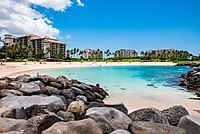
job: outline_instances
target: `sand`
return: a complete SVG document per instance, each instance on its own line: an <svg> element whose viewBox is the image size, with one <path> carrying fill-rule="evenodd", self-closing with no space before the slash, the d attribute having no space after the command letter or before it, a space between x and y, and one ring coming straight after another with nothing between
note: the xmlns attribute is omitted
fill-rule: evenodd
<svg viewBox="0 0 200 134"><path fill-rule="evenodd" d="M30 71L41 70L45 70L61 68L72 67L83 67L100 66L119 66L130 65L134 65L139 66L137 65L155 66L171 66L176 65L176 63L168 62L131 62L110 62L82 62L84 63L78 62L42 62L42 64L41 64L38 62L7 62L3 64L5 65L0 65L0 77L9 76L16 76Z"/></svg>
<svg viewBox="0 0 200 134"><path fill-rule="evenodd" d="M188 99L194 97L191 93L179 92L163 92L161 93L144 93L146 94L138 93L134 93L136 94L130 93L113 93L109 95L111 96L107 98L103 101L106 103L109 104L117 104L122 103L128 108L129 112L129 113L136 110L143 108L147 108L151 107L156 108L160 110L163 110L172 106L177 105L181 105L185 107L191 115L200 115L200 113L199 113L194 110L200 110L200 100Z"/></svg>

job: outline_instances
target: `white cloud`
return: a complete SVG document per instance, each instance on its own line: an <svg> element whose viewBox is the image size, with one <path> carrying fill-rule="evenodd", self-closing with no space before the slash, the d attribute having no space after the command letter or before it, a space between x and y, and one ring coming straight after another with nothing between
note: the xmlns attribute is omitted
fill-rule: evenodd
<svg viewBox="0 0 200 134"><path fill-rule="evenodd" d="M69 39L73 37L70 35L66 35L65 38L68 39Z"/></svg>
<svg viewBox="0 0 200 134"><path fill-rule="evenodd" d="M46 8L51 8L57 11L63 11L68 7L72 5L72 4L71 0L28 0L26 1L30 1L28 2L36 5L39 5Z"/></svg>
<svg viewBox="0 0 200 134"><path fill-rule="evenodd" d="M83 4L85 3L81 2L81 0L77 0L78 5L83 6L85 5Z"/></svg>
<svg viewBox="0 0 200 134"><path fill-rule="evenodd" d="M65 9L73 4L74 3L70 0L0 0L0 36L2 36L5 34L10 34L23 35L31 33L37 34L43 36L47 36L45 35L52 36L58 36L60 32L60 30L52 26L52 21L41 13L30 7L32 6L29 5L37 5L48 9L50 8L56 11L62 11L67 10ZM83 3L79 0L77 0L77 2L81 7Z"/></svg>

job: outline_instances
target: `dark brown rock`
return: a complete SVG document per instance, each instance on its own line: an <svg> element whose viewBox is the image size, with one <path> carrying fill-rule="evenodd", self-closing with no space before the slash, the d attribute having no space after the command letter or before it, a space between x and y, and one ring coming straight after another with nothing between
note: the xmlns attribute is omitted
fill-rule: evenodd
<svg viewBox="0 0 200 134"><path fill-rule="evenodd" d="M133 122L133 124L129 127L129 131L134 134L186 134L186 131L184 129L172 126L166 124L162 124L158 123L149 122L135 121L137 122Z"/></svg>
<svg viewBox="0 0 200 134"><path fill-rule="evenodd" d="M163 111L166 115L170 125L177 126L179 122L179 121L181 118L182 117L186 115L189 115L188 111L182 106L180 105L176 105L178 106L174 106L164 110Z"/></svg>
<svg viewBox="0 0 200 134"><path fill-rule="evenodd" d="M103 134L101 129L99 128L94 120L90 119L83 119L85 120L76 121L64 122L60 122L56 123L51 127L48 129L43 131L42 134Z"/></svg>
<svg viewBox="0 0 200 134"><path fill-rule="evenodd" d="M165 114L166 113L164 113L161 111L157 109L153 108L143 108L145 109L140 109L133 112L128 115L131 119L133 121L140 121L151 122L158 123L169 124L169 123Z"/></svg>
<svg viewBox="0 0 200 134"><path fill-rule="evenodd" d="M110 105L102 103L92 102L88 105L87 109L94 107L109 107L114 108L124 113L124 114L128 114L128 110L125 106L124 104L116 104Z"/></svg>
<svg viewBox="0 0 200 134"><path fill-rule="evenodd" d="M15 80L18 81L27 83L31 77L30 75L25 74L23 75L18 76Z"/></svg>
<svg viewBox="0 0 200 134"><path fill-rule="evenodd" d="M38 132L39 133L40 133L44 130L48 129L50 127L55 123L63 120L61 119L63 118L61 118L54 114L44 114L42 115L33 117L27 120L33 123L37 124Z"/></svg>
<svg viewBox="0 0 200 134"><path fill-rule="evenodd" d="M30 134L36 134L37 132L37 128L36 124L30 122L23 119L19 119L15 120L17 119L5 118L0 118L0 133L2 132L17 131L21 132L23 134L27 134L27 131Z"/></svg>
<svg viewBox="0 0 200 134"><path fill-rule="evenodd" d="M186 116L185 116L181 118L179 123L178 126L179 127L180 127L186 130L187 134L199 134L200 132L200 116L192 116L188 115Z"/></svg>
<svg viewBox="0 0 200 134"><path fill-rule="evenodd" d="M64 122L73 121L75 120L75 117L73 113L66 111L59 111L57 114L58 116L62 118Z"/></svg>

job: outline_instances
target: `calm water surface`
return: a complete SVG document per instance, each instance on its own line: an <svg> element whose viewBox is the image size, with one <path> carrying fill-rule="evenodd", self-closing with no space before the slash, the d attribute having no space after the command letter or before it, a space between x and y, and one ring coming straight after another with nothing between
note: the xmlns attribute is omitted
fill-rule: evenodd
<svg viewBox="0 0 200 134"><path fill-rule="evenodd" d="M181 74L185 73L191 69L187 67L165 66L117 66L112 67L86 67L66 68L47 71L40 71L40 74L48 74L48 75L56 77L56 76L63 75L70 79L77 79L84 82L92 84L94 84L98 83L105 89L109 92L124 92L129 93L127 92L133 93L140 92L144 93L153 92L157 93L155 92L173 91L184 92L178 85L178 78ZM36 74L36 72L32 72L32 76Z"/></svg>

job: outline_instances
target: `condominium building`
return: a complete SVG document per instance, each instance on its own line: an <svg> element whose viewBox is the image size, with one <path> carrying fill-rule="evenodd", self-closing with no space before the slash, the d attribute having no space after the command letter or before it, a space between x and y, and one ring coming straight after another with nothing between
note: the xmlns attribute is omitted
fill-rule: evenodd
<svg viewBox="0 0 200 134"><path fill-rule="evenodd" d="M94 50L90 49L86 49L84 50L82 55L84 59L102 59L103 57L103 51L99 50L100 49Z"/></svg>
<svg viewBox="0 0 200 134"><path fill-rule="evenodd" d="M66 47L67 45L63 43L56 39L49 37L41 37L33 34L29 34L29 35L19 37L11 35L5 35L4 40L4 46L7 47L7 46L19 44L22 45L32 46L33 50L33 51L29 53L29 55L33 55L42 54L43 52L44 56L43 58L50 58L51 56L52 55L57 54L61 54L65 55L66 53Z"/></svg>
<svg viewBox="0 0 200 134"><path fill-rule="evenodd" d="M156 50L152 50L144 51L143 50L142 55L147 56L156 57L160 55L167 54L165 55L172 53L176 51L175 49L158 49Z"/></svg>
<svg viewBox="0 0 200 134"><path fill-rule="evenodd" d="M115 57L120 58L130 58L137 57L138 56L138 52L137 54L136 50L126 49L119 49L121 50L116 50L115 53Z"/></svg>
<svg viewBox="0 0 200 134"><path fill-rule="evenodd" d="M43 37L45 38L40 38L32 40L31 41L33 48L34 48L33 53L35 55L43 53L45 54L44 57L45 58L49 58L52 56L50 55L59 54L64 54L65 56L66 48L66 44L65 44L61 42L56 39L55 39L48 37Z"/></svg>

